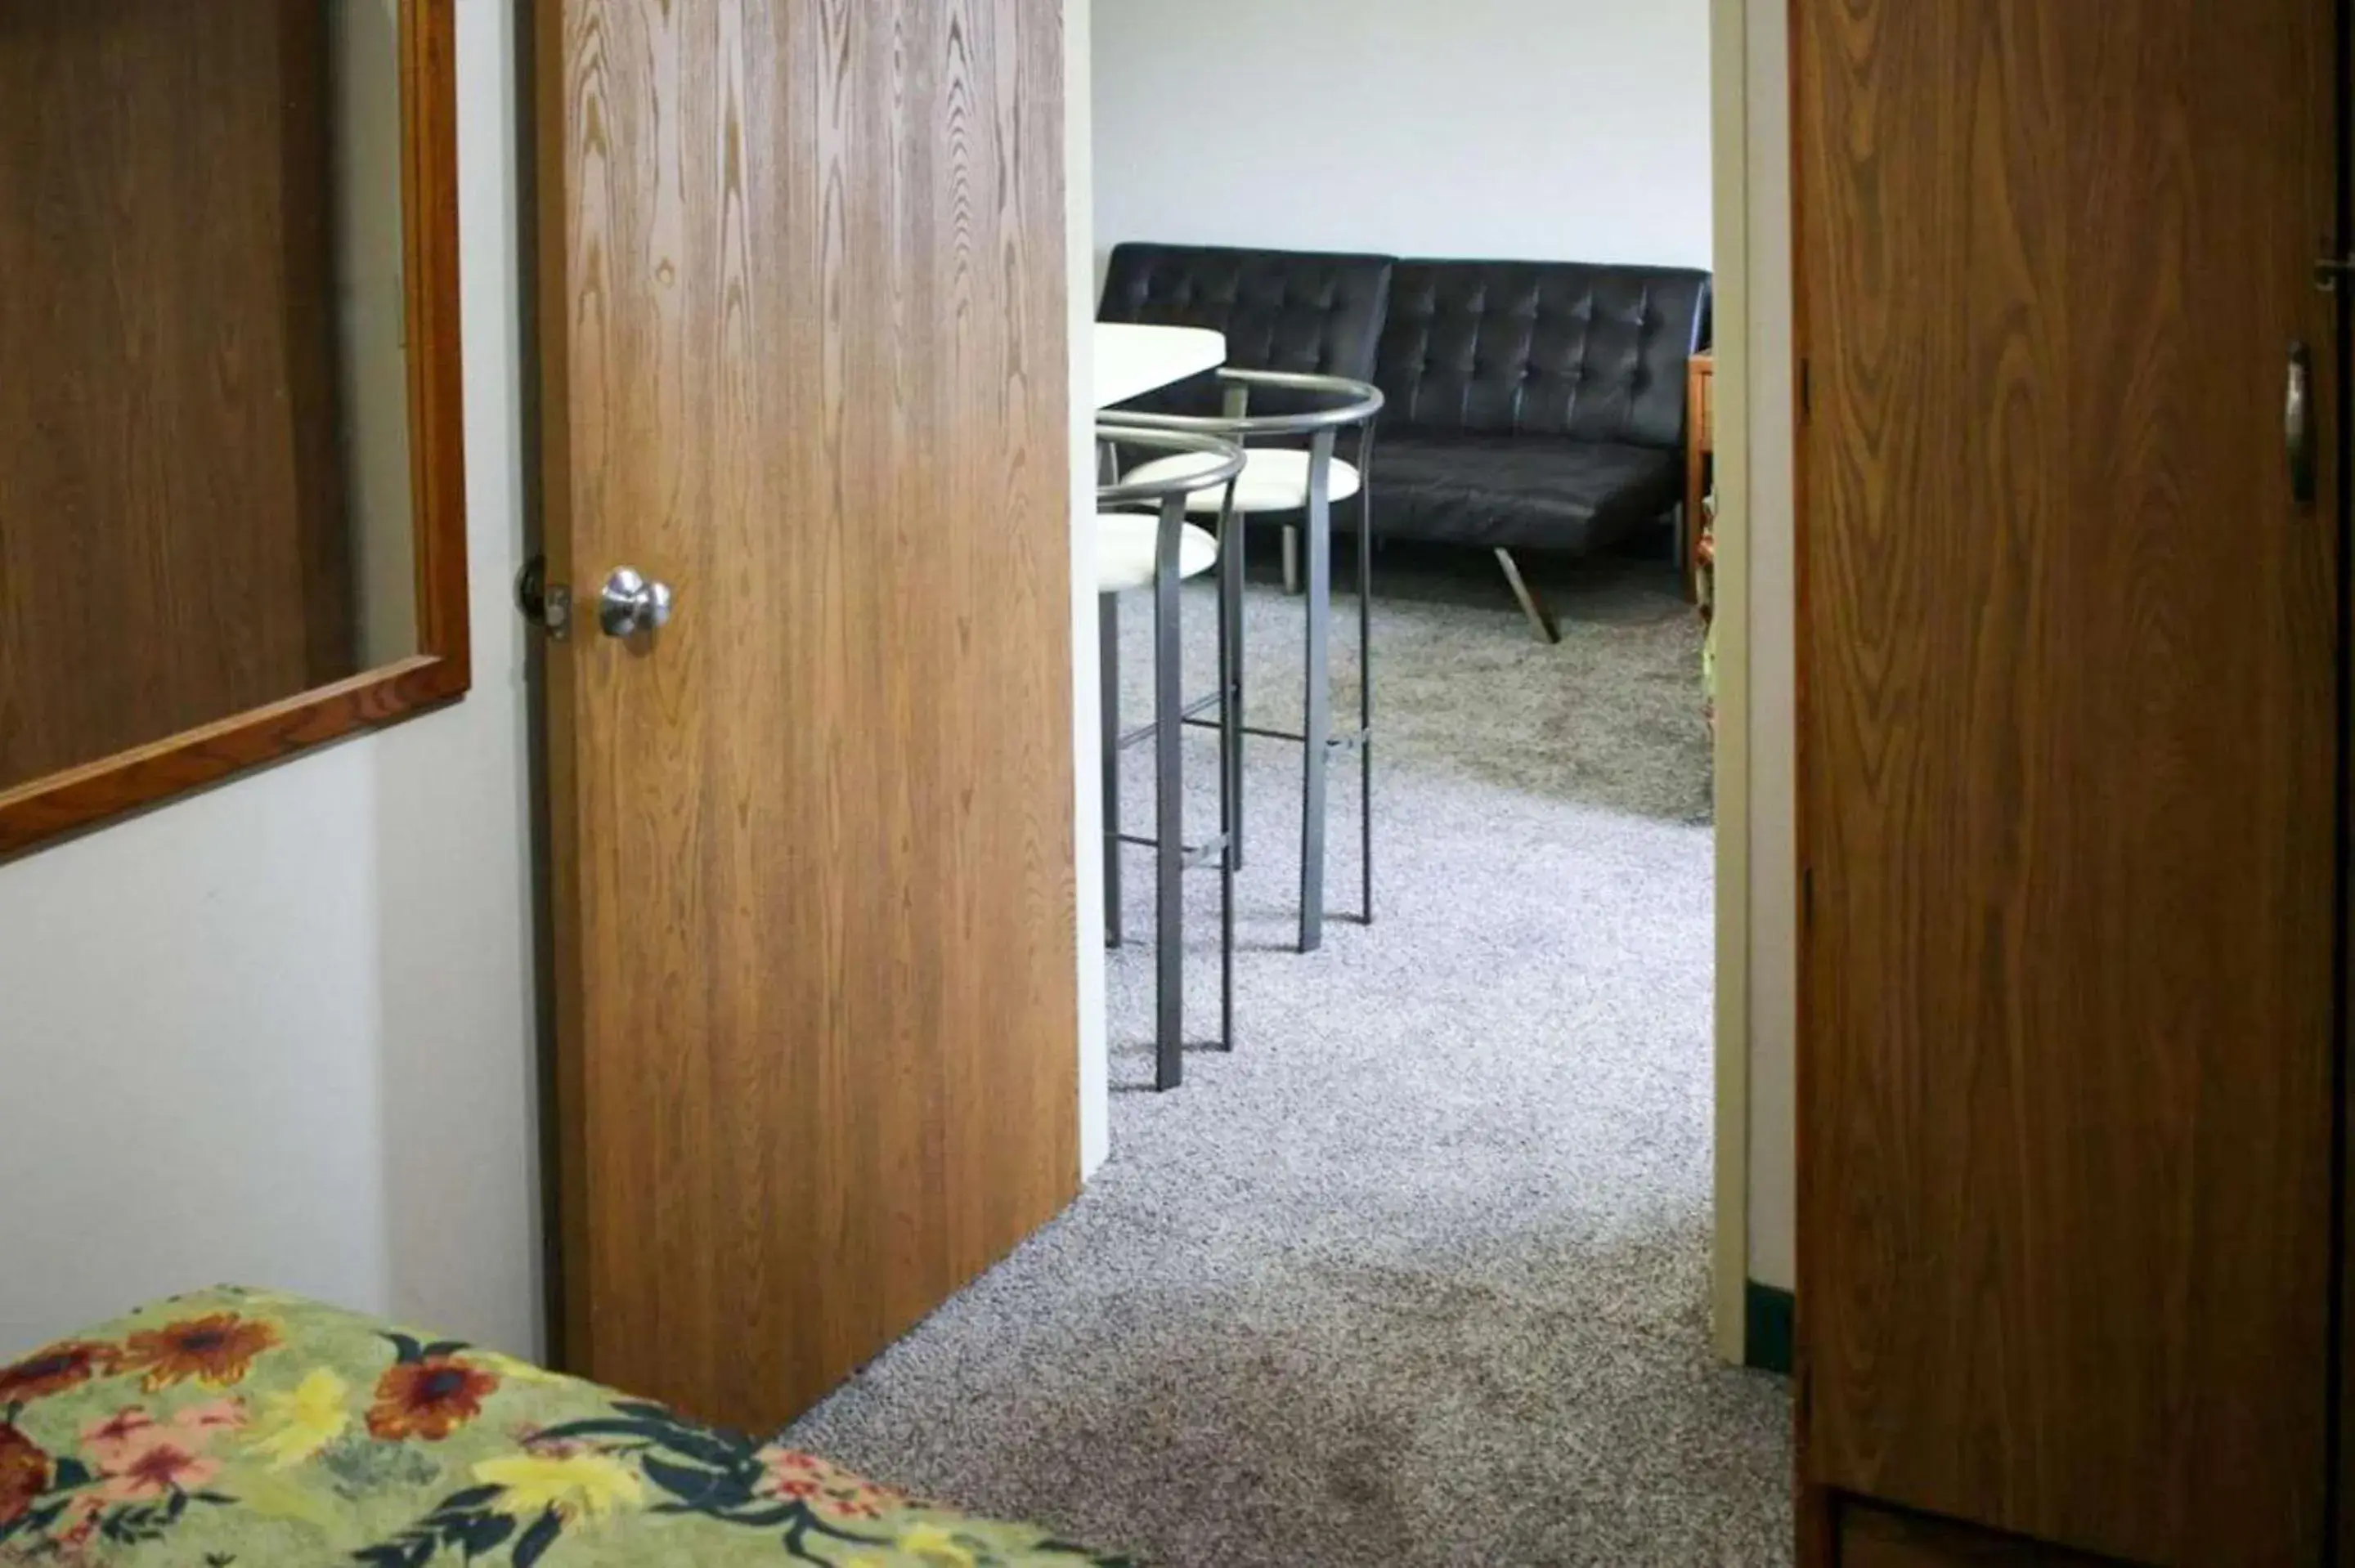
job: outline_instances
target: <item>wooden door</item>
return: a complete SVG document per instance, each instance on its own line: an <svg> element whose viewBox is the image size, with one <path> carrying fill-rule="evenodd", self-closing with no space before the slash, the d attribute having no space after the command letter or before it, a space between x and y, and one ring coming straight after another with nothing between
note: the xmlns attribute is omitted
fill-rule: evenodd
<svg viewBox="0 0 2355 1568"><path fill-rule="evenodd" d="M178 0L6 0L0 4L0 792L264 705L356 673L356 605L338 455L327 30L316 0L256 0L201 7Z"/></svg>
<svg viewBox="0 0 2355 1568"><path fill-rule="evenodd" d="M1077 1191L1074 842L1060 7L1024 0L540 0L549 568L576 593L576 630L549 654L564 1343L573 1368L750 1430L793 1416L1056 1213ZM596 625L598 585L625 565L675 589L676 616L660 632L614 640Z"/></svg>
<svg viewBox="0 0 2355 1568"><path fill-rule="evenodd" d="M2335 309L2311 271L2336 225L2332 0L1796 0L1794 35L1801 403L1801 1462L1817 1559L1830 1558L1845 1499L1875 1499L2081 1552L2156 1565L2315 1562L2325 1506L2339 510L2327 435L2318 495L2296 498L2284 446L2286 365L2293 342L2313 350L2327 432L2339 383Z"/></svg>

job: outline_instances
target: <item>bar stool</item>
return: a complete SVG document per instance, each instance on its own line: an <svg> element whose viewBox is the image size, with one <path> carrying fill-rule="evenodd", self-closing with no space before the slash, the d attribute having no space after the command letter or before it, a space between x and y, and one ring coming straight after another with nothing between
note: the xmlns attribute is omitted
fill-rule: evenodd
<svg viewBox="0 0 2355 1568"><path fill-rule="evenodd" d="M1099 431L1099 437L1168 453L1188 466L1182 471L1099 485L1097 528L1106 943L1116 948L1122 941L1121 850L1131 843L1156 851L1156 1088L1165 1091L1179 1086L1183 1076L1183 876L1215 858L1220 873L1221 1050L1233 1048L1235 821L1231 784L1240 708L1225 695L1233 690L1235 614L1241 604L1241 551L1222 549L1220 537L1186 521L1195 499L1208 494L1223 524L1235 480L1244 471L1245 454L1237 444L1196 433ZM1218 630L1220 826L1215 838L1189 847L1184 841L1182 732L1189 715L1182 698L1180 584L1223 561ZM1119 595L1150 587L1155 609L1154 719L1132 732L1122 730L1119 693ZM1149 737L1155 747L1156 830L1152 838L1132 837L1120 831L1120 756L1128 747ZM1103 509L1153 504L1155 516Z"/></svg>
<svg viewBox="0 0 2355 1568"><path fill-rule="evenodd" d="M1286 529L1286 588L1293 588L1298 528L1306 527L1306 665L1304 731L1296 734L1239 723L1226 785L1232 800L1234 857L1240 868L1243 836L1242 736L1287 740L1304 747L1302 868L1298 948L1305 954L1322 946L1328 768L1332 753L1355 747L1360 757L1362 919L1373 918L1371 607L1372 535L1371 469L1376 418L1384 405L1384 394L1368 383L1340 377L1230 368L1220 371L1224 412L1218 418L1106 411L1099 426L1124 444L1143 445L1142 432L1187 433L1227 440L1246 446L1246 463L1225 502L1199 492L1188 504L1193 514L1231 510L1235 531L1227 551L1240 577L1242 530L1253 515L1300 513L1305 516ZM1354 496L1359 500L1358 559L1360 678L1359 726L1352 731L1334 733L1329 684L1331 505ZM1128 482L1173 480L1204 465L1204 458L1182 453L1153 459L1127 474ZM1240 601L1234 608L1235 654L1227 700L1241 714L1245 697ZM1359 429L1359 463L1338 461L1335 454L1341 431ZM1254 415L1250 410L1254 392L1302 406ZM1252 444L1306 438L1306 448Z"/></svg>

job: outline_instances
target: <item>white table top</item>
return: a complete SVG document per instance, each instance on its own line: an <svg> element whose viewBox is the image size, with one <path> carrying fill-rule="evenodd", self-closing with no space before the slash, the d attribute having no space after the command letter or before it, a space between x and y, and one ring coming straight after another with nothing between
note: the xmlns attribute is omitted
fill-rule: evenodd
<svg viewBox="0 0 2355 1568"><path fill-rule="evenodd" d="M1224 365L1227 355L1224 334L1208 329L1119 323L1096 323L1093 329L1094 406L1101 409Z"/></svg>

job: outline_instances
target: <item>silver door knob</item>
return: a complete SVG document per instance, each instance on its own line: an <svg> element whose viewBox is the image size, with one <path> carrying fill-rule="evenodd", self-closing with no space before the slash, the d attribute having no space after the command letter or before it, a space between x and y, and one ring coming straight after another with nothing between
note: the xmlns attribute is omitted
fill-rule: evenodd
<svg viewBox="0 0 2355 1568"><path fill-rule="evenodd" d="M673 593L668 584L645 579L634 569L625 567L615 569L607 579L600 594L599 618L602 630L610 637L625 638L666 626L671 616Z"/></svg>

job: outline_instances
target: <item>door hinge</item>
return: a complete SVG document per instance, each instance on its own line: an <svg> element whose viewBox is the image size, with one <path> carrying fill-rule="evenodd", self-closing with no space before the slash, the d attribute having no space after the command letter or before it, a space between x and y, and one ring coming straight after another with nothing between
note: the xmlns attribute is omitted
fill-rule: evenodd
<svg viewBox="0 0 2355 1568"><path fill-rule="evenodd" d="M1814 915L1814 882L1812 867L1801 869L1801 920L1804 927L1812 928Z"/></svg>
<svg viewBox="0 0 2355 1568"><path fill-rule="evenodd" d="M2319 292L2338 293L2345 281L2355 277L2355 253L2341 257L2324 256L2317 260L2314 270L2315 285Z"/></svg>
<svg viewBox="0 0 2355 1568"><path fill-rule="evenodd" d="M1799 410L1802 421L1812 417L1812 406L1811 366L1809 361L1803 358L1798 362L1798 390Z"/></svg>
<svg viewBox="0 0 2355 1568"><path fill-rule="evenodd" d="M569 585L548 582L546 556L536 554L526 562L517 577L516 597L518 609L527 620L541 629L552 641L568 639L571 622L571 591Z"/></svg>

